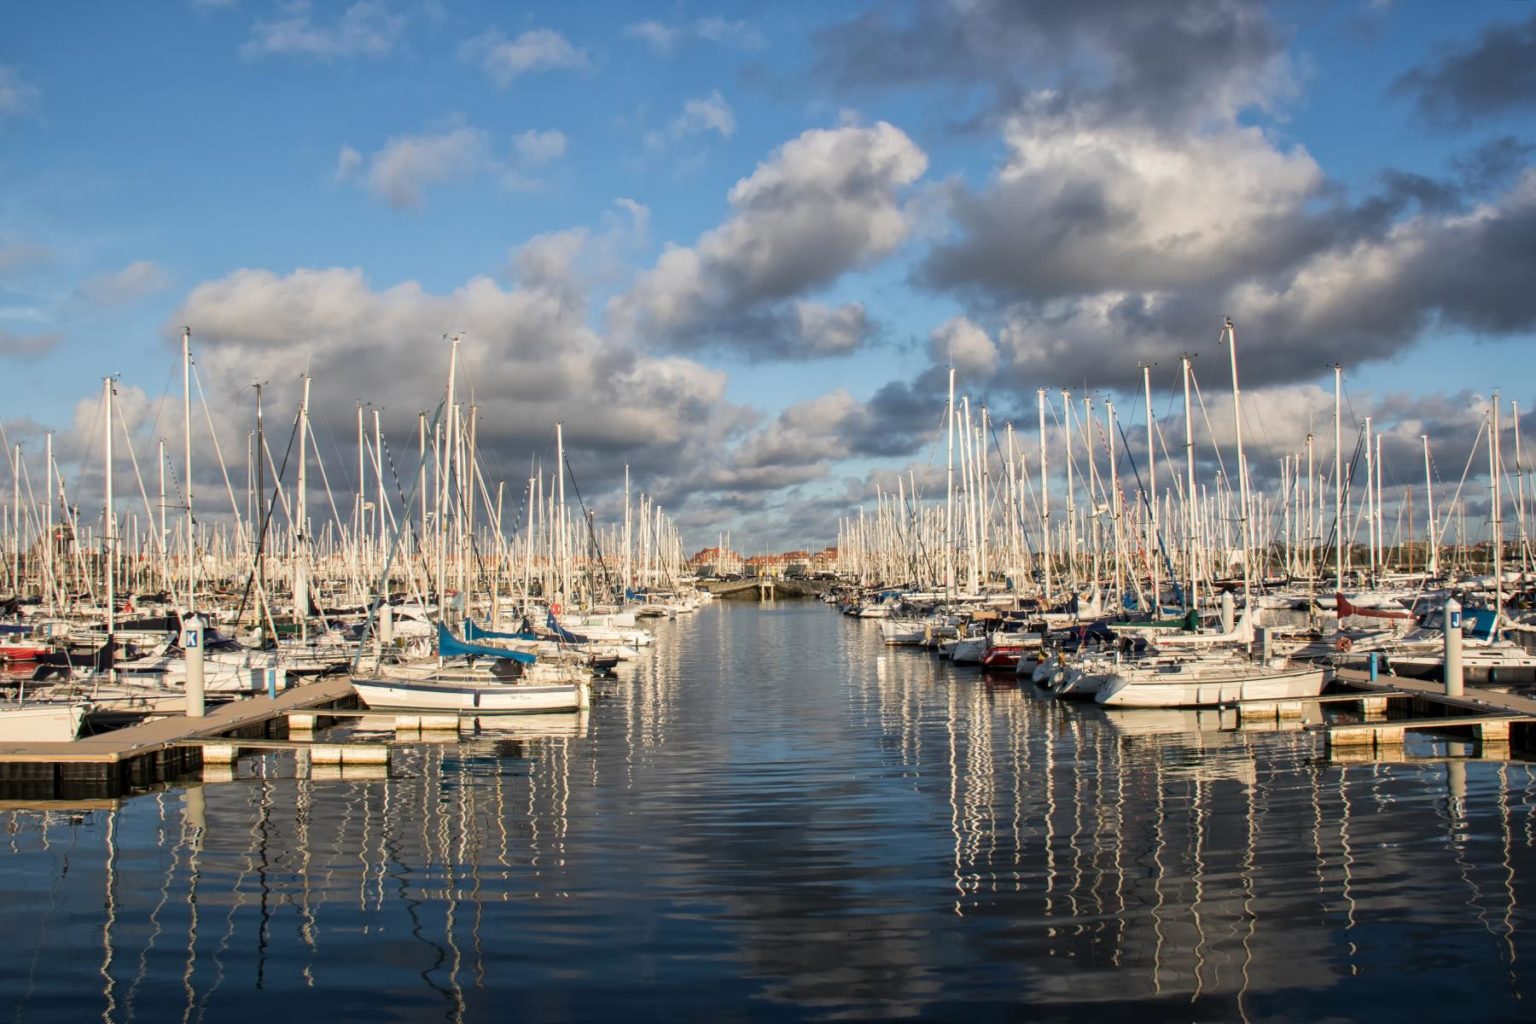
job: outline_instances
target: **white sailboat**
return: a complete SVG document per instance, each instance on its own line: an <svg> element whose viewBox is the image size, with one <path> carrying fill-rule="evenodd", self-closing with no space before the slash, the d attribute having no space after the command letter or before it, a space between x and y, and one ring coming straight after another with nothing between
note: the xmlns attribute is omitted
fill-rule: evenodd
<svg viewBox="0 0 1536 1024"><path fill-rule="evenodd" d="M1095 699L1105 706L1138 707L1200 707L1244 701L1297 699L1319 694L1330 678L1331 670L1321 666L1289 666L1283 663L1251 661L1238 647L1207 645L1199 654L1184 657L1163 655L1118 665L1100 684ZM1242 527L1242 557L1245 612L1231 640L1253 643L1252 619L1248 612L1253 606L1250 557L1253 550L1235 347L1235 330L1230 319L1225 320L1221 337L1230 346L1234 415L1240 497L1239 515Z"/></svg>

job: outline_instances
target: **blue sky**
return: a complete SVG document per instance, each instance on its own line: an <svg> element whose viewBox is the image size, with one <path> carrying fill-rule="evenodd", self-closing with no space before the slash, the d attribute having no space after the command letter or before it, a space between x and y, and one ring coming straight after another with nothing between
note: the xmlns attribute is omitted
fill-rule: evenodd
<svg viewBox="0 0 1536 1024"><path fill-rule="evenodd" d="M548 458L558 419L591 493L610 491L629 463L701 547L727 528L749 549L827 539L884 475L931 462L944 364L956 364L963 389L1031 425L1036 386L1123 392L1139 383L1138 362L1158 362L1158 388L1172 388L1177 351L1204 351L1202 386L1224 391L1215 341L1221 315L1238 321L1260 434L1279 453L1331 406L1326 365L1345 362L1354 406L1373 412L1405 468L1419 433L1434 430L1459 465L1491 387L1532 409L1536 180L1529 169L1536 105L1536 9L1525 3L1179 1L1175 2L670 5L193 0L144 4L10 4L0 14L0 350L7 430L35 454L46 426L82 465L94 440L78 434L105 375L118 372L144 452L178 428L154 410L175 391L175 337L186 322L226 447L246 429L252 378L273 381L272 408L291 410L299 372L313 371L316 416L343 437L358 401L377 403L402 446L444 386L446 332L466 331L464 387L482 404L486 465L520 482L530 454ZM344 444L328 469L348 480Z"/></svg>

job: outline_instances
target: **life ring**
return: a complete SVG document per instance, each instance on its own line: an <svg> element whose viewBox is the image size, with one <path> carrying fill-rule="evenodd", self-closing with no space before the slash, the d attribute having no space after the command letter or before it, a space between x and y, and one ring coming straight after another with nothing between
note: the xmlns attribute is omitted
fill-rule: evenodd
<svg viewBox="0 0 1536 1024"><path fill-rule="evenodd" d="M1341 652L1348 652L1353 648L1353 643L1350 637L1346 636L1340 636L1335 643L1335 648Z"/></svg>
<svg viewBox="0 0 1536 1024"><path fill-rule="evenodd" d="M553 603L550 608L551 613L558 616L561 612L561 607L559 603Z"/></svg>

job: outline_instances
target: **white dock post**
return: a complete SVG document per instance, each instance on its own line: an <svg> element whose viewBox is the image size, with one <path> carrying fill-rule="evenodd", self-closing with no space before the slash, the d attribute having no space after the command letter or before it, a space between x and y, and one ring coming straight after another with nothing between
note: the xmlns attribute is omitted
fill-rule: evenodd
<svg viewBox="0 0 1536 1024"><path fill-rule="evenodd" d="M378 643L381 649L391 647L393 643L393 620L392 607L386 599L379 608L376 632ZM494 622L490 628L496 628Z"/></svg>
<svg viewBox="0 0 1536 1024"><path fill-rule="evenodd" d="M1444 672L1445 694L1449 697L1462 697L1464 679L1462 661L1462 606L1453 596L1445 602L1443 613L1444 659Z"/></svg>
<svg viewBox="0 0 1536 1024"><path fill-rule="evenodd" d="M204 674L204 638L203 627L199 617L194 614L185 619L182 644L186 659L186 717L203 717L205 713Z"/></svg>

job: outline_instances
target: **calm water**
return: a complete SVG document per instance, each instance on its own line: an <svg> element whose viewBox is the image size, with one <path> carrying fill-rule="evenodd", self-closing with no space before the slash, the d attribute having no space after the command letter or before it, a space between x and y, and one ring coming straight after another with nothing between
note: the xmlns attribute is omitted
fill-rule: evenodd
<svg viewBox="0 0 1536 1024"><path fill-rule="evenodd" d="M398 747L387 779L324 772L287 752L243 760L234 779L74 811L5 810L0 863L0 1010L13 1021L275 1021L277 1013L341 1021L934 1019L972 1021L1132 1016L1142 1020L1530 1020L1536 979L1536 781L1525 763L1332 764L1314 733L1238 731L1221 715L1107 712L1040 699L1029 686L991 685L915 652L882 650L875 625L844 619L817 604L721 605L659 628L653 655L604 688L589 716L512 724L459 743Z"/></svg>

